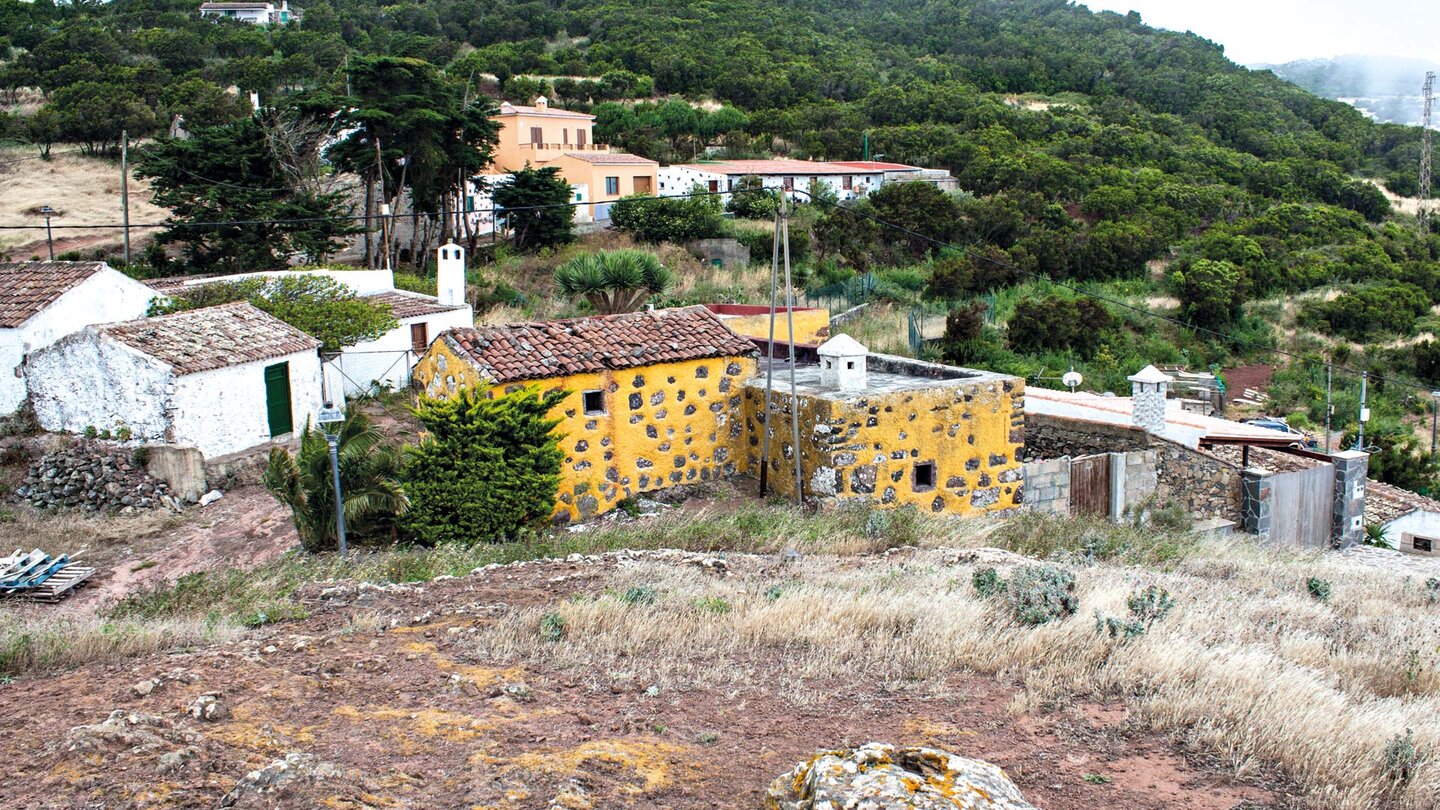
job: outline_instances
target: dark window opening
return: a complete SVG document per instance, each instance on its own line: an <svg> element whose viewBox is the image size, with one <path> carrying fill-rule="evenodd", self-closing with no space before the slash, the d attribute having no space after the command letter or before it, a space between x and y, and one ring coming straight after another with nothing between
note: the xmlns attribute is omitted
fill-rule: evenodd
<svg viewBox="0 0 1440 810"><path fill-rule="evenodd" d="M1412 546L1415 551L1428 553L1432 552L1432 538L1413 537Z"/></svg>
<svg viewBox="0 0 1440 810"><path fill-rule="evenodd" d="M603 392L599 390L587 391L583 393L583 407L585 415L600 415L606 413Z"/></svg>
<svg viewBox="0 0 1440 810"><path fill-rule="evenodd" d="M935 485L936 468L933 462L917 463L914 468L914 489L918 491L923 490L933 489Z"/></svg>
<svg viewBox="0 0 1440 810"><path fill-rule="evenodd" d="M855 361L847 361L846 365L847 369L852 370L855 368Z"/></svg>

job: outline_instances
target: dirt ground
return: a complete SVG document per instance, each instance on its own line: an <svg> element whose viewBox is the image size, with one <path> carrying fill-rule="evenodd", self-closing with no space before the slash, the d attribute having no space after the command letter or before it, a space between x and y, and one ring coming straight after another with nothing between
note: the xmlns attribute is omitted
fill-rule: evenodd
<svg viewBox="0 0 1440 810"><path fill-rule="evenodd" d="M818 678L783 684L762 679L729 691L661 687L642 676L646 662L636 661L633 673L601 672L487 658L476 653L475 635L512 612L594 592L605 584L616 561L588 559L501 567L420 586L315 585L303 595L311 618L265 629L240 642L17 680L0 686L0 757L26 776L0 780L0 807L480 807L484 808L611 807L683 808L758 807L769 782L818 749L872 741L932 745L999 764L1038 807L1062 810L1099 807L1224 809L1293 806L1283 785L1237 780L1186 756L1169 738L1137 730L1124 705L1072 705L1022 712L1014 690L1001 681L959 673L916 684ZM185 708L211 692L225 710L208 722L187 715ZM893 560L872 558L854 563L885 570Z"/></svg>

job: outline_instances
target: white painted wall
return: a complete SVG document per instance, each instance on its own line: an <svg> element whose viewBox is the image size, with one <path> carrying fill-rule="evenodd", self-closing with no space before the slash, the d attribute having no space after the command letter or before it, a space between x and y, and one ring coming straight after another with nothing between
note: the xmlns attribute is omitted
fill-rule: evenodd
<svg viewBox="0 0 1440 810"><path fill-rule="evenodd" d="M271 441L266 405L264 368L282 362L289 362L293 422L296 431L303 430L307 419L313 420L321 405L320 359L317 352L310 351L183 376L176 378L170 408L172 430L169 439L172 443L197 447L209 459L266 444Z"/></svg>
<svg viewBox="0 0 1440 810"><path fill-rule="evenodd" d="M411 369L419 358L411 351L411 324L426 322L428 337L431 342L447 329L474 326L473 310L467 305L461 309L400 320L398 327L377 339L345 348L337 359L326 364L328 368L343 374L343 392L346 397L368 392L375 383L384 388L399 389L409 384ZM332 384L336 375L332 373Z"/></svg>
<svg viewBox="0 0 1440 810"><path fill-rule="evenodd" d="M116 341L102 336L94 329L85 329L29 355L25 365L26 377L38 422L46 431L82 433L89 427L113 432L127 426L134 438L149 441L165 441L170 420L168 412L173 373L169 367Z"/></svg>
<svg viewBox="0 0 1440 810"><path fill-rule="evenodd" d="M841 201L862 197L884 184L885 172L865 172L857 170L848 176L852 178L852 189L844 189L844 175L813 175L805 174L788 176L793 181L793 188L790 198L800 202L808 201L808 195L793 192L808 192L811 181L816 180L830 188ZM742 178L698 167L675 165L659 169L658 175L659 195L671 195L688 193L696 183L708 190L712 181L716 183L717 191L728 191ZM787 176L778 175L761 175L762 187L768 189L783 190Z"/></svg>
<svg viewBox="0 0 1440 810"><path fill-rule="evenodd" d="M1440 513L1430 512L1421 510L1402 517L1385 524L1387 538L1390 544L1402 551L1413 552L1410 537L1416 535L1434 540L1432 555L1440 554ZM1426 552L1414 552L1422 555Z"/></svg>
<svg viewBox="0 0 1440 810"><path fill-rule="evenodd" d="M154 290L116 270L106 267L72 288L51 304L15 329L0 329L0 415L9 415L19 408L26 396L26 384L19 368L26 353L43 348L92 324L118 322L142 317L156 294Z"/></svg>

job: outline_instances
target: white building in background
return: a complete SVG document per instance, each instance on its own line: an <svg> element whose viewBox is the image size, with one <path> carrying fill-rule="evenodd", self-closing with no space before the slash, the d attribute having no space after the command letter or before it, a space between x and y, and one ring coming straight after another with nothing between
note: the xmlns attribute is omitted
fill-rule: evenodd
<svg viewBox="0 0 1440 810"><path fill-rule="evenodd" d="M27 390L21 367L25 354L45 347L91 324L134 319L144 315L156 294L154 290L101 262L0 262L0 417L14 413L25 400Z"/></svg>
<svg viewBox="0 0 1440 810"><path fill-rule="evenodd" d="M903 164L875 161L842 161L829 164L838 167L848 167L865 172L883 171L883 183L919 181L927 182L936 185L940 190L949 191L959 190L959 181L945 170L929 169Z"/></svg>
<svg viewBox="0 0 1440 810"><path fill-rule="evenodd" d="M841 201L863 196L880 187L885 180L885 169L863 169L848 165L799 160L777 160L722 160L673 165L661 169L659 175L659 196L684 194L697 185L711 192L730 191L741 178L749 176L759 177L764 188L783 191L792 199L803 202L809 198L803 192L808 192L812 182L828 186Z"/></svg>
<svg viewBox="0 0 1440 810"><path fill-rule="evenodd" d="M276 440L287 440L314 415L322 404L319 341L247 303L241 302L107 325L90 326L28 356L25 371L37 420L45 430L80 433L92 428L144 441L193 446L210 458L246 450Z"/></svg>
<svg viewBox="0 0 1440 810"><path fill-rule="evenodd" d="M207 2L200 5L200 13L202 17L232 19L254 25L283 25L294 19L298 20L300 16L298 10L291 10L288 5L288 0L282 0L278 5L268 2Z"/></svg>

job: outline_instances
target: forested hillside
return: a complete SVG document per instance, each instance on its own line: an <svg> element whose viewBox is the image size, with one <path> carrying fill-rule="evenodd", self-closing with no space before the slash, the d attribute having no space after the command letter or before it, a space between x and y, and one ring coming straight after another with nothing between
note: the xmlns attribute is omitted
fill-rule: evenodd
<svg viewBox="0 0 1440 810"><path fill-rule="evenodd" d="M1440 241L1393 207L1380 186L1406 197L1418 188L1419 130L1373 123L1353 108L1228 61L1218 46L1195 36L1151 29L1134 14L1097 13L1059 0L725 0L559 0L555 2L299 0L303 20L271 29L199 18L196 2L133 0L74 5L0 0L0 99L11 103L0 136L46 152L57 142L105 155L126 128L132 137L162 134L177 114L196 139L151 146L141 168L176 210L242 212L254 219L334 215L344 204L325 180L333 168L373 177L378 161L365 133L380 139L380 195L403 183L422 212L442 212L461 175L482 167L494 136L484 116L501 97L521 102L541 93L597 116L597 138L664 162L687 160L707 149L732 157L860 158L867 138L872 155L953 172L965 193L948 198L895 197L863 204L945 241L979 247L967 258L857 227L841 210L812 211L804 221L815 248L800 272L815 285L870 271L898 301L952 310L947 357L1034 373L1074 361L1111 386L1142 362L1223 363L1286 339L1280 322L1329 337L1292 348L1362 364L1378 374L1440 380L1439 352L1403 341L1440 325L1429 309L1440 300ZM242 250L179 227L160 237L185 248L186 270L277 260L291 249L322 255L341 229L300 233L280 229ZM1181 333L1117 312L1079 310L1064 290L1015 286L1038 277L1111 287L1183 320L1245 339L1243 343ZM271 160L278 131L291 152L310 154L328 131L352 134L322 160ZM1292 405L1316 418L1314 377L1294 383ZM1376 415L1396 422L1420 406L1399 394ZM1339 298L1299 304L1279 297L1338 286ZM267 110L253 122L244 97L258 92ZM965 302L992 296L984 319Z"/></svg>

